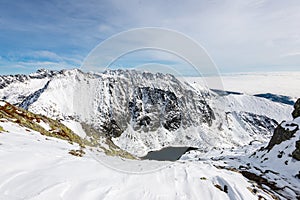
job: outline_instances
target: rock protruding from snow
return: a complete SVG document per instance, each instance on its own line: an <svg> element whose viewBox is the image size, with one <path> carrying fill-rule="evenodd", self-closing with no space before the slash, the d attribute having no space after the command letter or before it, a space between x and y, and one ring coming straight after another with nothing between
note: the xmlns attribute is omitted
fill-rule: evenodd
<svg viewBox="0 0 300 200"><path fill-rule="evenodd" d="M25 109L28 109L31 104L38 100L39 96L46 90L48 86L50 81L48 81L43 88L42 88L38 90L32 94L25 98L19 106Z"/></svg>
<svg viewBox="0 0 300 200"><path fill-rule="evenodd" d="M0 89L2 89L9 85L10 84L16 82L24 82L30 79L29 78L29 77L25 75L21 75L17 74L18 75L8 75L0 76Z"/></svg>
<svg viewBox="0 0 300 200"><path fill-rule="evenodd" d="M15 83L19 82L23 83L30 80L31 79L39 79L50 78L58 74L63 73L63 69L62 71L56 71L44 69L39 69L34 73L27 75L22 74L10 75L0 75L0 89L2 89L13 83Z"/></svg>
<svg viewBox="0 0 300 200"><path fill-rule="evenodd" d="M270 150L271 149L275 146L275 145L280 144L284 141L288 140L293 137L295 133L299 130L299 128L298 124L292 122L288 123L284 121L279 125L278 125L274 131L274 133L267 147L266 148Z"/></svg>
<svg viewBox="0 0 300 200"><path fill-rule="evenodd" d="M300 116L300 98L299 98L294 105L294 110L292 114L293 118L296 118Z"/></svg>
<svg viewBox="0 0 300 200"><path fill-rule="evenodd" d="M50 77L50 78L58 74L62 74L63 73L63 69L62 71L58 71L43 69L39 69L34 73L29 74L29 77L35 79L40 79L48 77Z"/></svg>
<svg viewBox="0 0 300 200"><path fill-rule="evenodd" d="M280 125L279 124L275 130L273 135L267 147L265 148L270 151L275 145L279 145L285 141L290 141L291 143L295 143L293 152L291 152L292 157L297 160L300 161L300 138L295 137L298 132L299 135L300 117L298 117L298 114L300 114L300 99L298 99L294 106L295 109L292 114L294 118L294 120L289 122L283 121ZM282 149L282 152L284 152L284 149ZM282 155L278 156L281 157Z"/></svg>
<svg viewBox="0 0 300 200"><path fill-rule="evenodd" d="M0 119L4 119L11 122L35 131L47 136L54 137L76 143L82 146L84 146L83 140L71 130L63 124L56 120L51 119L41 115L35 114L31 112L15 106L3 101L0 101Z"/></svg>
<svg viewBox="0 0 300 200"><path fill-rule="evenodd" d="M295 144L296 149L293 151L292 156L294 158L299 161L300 161L300 140L299 140L297 141L296 142L296 146Z"/></svg>
<svg viewBox="0 0 300 200"><path fill-rule="evenodd" d="M161 90L161 89L146 87L138 87L135 91L133 99L129 103L129 110L131 115L131 119L134 124L133 126L135 130L143 129L143 131L156 131L161 125L169 131L173 131L177 129L181 126L181 118L182 118L177 96L173 92Z"/></svg>

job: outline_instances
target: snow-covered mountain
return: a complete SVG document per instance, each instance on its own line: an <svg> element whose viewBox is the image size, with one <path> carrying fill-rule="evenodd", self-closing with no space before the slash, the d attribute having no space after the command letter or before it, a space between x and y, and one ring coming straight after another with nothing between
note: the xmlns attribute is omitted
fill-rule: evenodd
<svg viewBox="0 0 300 200"><path fill-rule="evenodd" d="M220 148L245 145L254 140L263 142L268 140L278 122L289 118L292 108L291 106L252 96L239 94L218 94L202 86L177 80L174 76L168 74L152 73L129 70L106 71L105 73L85 73L75 69L71 70L54 71L40 70L33 74L28 75L4 76L0 77L1 83L0 98L33 112L64 121L71 120L91 125L100 134L111 138L116 145L134 155L141 156L152 150L157 150L167 146L191 146L207 150L213 148Z"/></svg>
<svg viewBox="0 0 300 200"><path fill-rule="evenodd" d="M118 198L127 199L299 199L299 181L300 173L299 154L300 99L293 106L266 98L233 92L211 90L193 82L180 81L171 75L157 74L134 71L108 71L102 74L96 73L85 73L78 70L48 71L41 70L31 75L1 76L0 98L6 101L0 101L0 181L0 199L114 199ZM157 150L168 146L176 146L197 147L185 153L177 162L145 160L132 157L128 152L137 156L142 156L153 150ZM135 174L121 173L121 169ZM116 172L114 166L122 166Z"/></svg>

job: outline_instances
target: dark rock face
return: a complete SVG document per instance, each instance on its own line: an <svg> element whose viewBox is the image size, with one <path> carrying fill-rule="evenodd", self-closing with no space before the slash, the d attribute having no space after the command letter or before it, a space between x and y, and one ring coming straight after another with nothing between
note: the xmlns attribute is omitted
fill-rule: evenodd
<svg viewBox="0 0 300 200"><path fill-rule="evenodd" d="M30 105L31 104L38 100L39 96L45 91L43 90L46 90L48 86L50 81L48 81L43 88L38 90L32 94L25 98L19 106L22 108L27 110Z"/></svg>
<svg viewBox="0 0 300 200"><path fill-rule="evenodd" d="M288 140L293 137L294 137L294 135L299 129L299 125L293 122L287 123L284 121L279 125L278 125L274 132L274 133L266 149L271 150L275 145L279 144L284 141ZM295 145L296 149L292 152L292 157L297 160L300 161L300 140L297 140ZM292 114L294 119L300 116L300 99L298 99L294 106L294 110Z"/></svg>
<svg viewBox="0 0 300 200"><path fill-rule="evenodd" d="M292 156L294 158L299 161L300 161L300 141L299 139L296 143L296 149L293 151Z"/></svg>
<svg viewBox="0 0 300 200"><path fill-rule="evenodd" d="M240 112L236 114L238 118L238 119L242 119L240 123L244 126L246 130L249 130L249 133L253 132L259 134L268 134L271 132L273 132L278 124L278 122L277 121L266 116L253 114L254 113L244 112ZM255 125L255 126L252 125L256 124Z"/></svg>
<svg viewBox="0 0 300 200"><path fill-rule="evenodd" d="M21 75L17 74L19 75L8 75L0 76L0 89L2 89L6 87L8 85L15 82L26 82L24 81L29 80L29 77L25 75Z"/></svg>
<svg viewBox="0 0 300 200"><path fill-rule="evenodd" d="M290 128L286 128L282 127L282 122L281 124L277 126L277 127L274 131L274 133L266 149L270 150L271 149L277 144L279 144L284 141L289 140L299 129L298 125L293 123L290 124L286 124L287 127L291 127Z"/></svg>
<svg viewBox="0 0 300 200"><path fill-rule="evenodd" d="M37 73L30 74L29 77L35 79L40 79L48 77L52 77L58 74L63 74L64 70L58 71L43 69L39 69L35 72Z"/></svg>
<svg viewBox="0 0 300 200"><path fill-rule="evenodd" d="M294 105L294 111L292 113L293 118L296 118L300 116L300 98L299 98Z"/></svg>
<svg viewBox="0 0 300 200"><path fill-rule="evenodd" d="M122 130L126 130L129 125L136 131L156 131L157 129L162 127L170 131L176 130L180 127L186 128L192 126L197 126L205 123L206 124L211 125L216 116L206 100L210 98L211 93L207 91L196 91L181 82L172 75L158 73L154 74L146 72L140 72L132 70L117 70L113 71L108 71L105 73L111 77L109 78L103 78L103 82L108 82L103 88L108 88L108 92L109 104L106 106L110 107L110 113L105 115L111 117L116 120L117 123Z"/></svg>
<svg viewBox="0 0 300 200"><path fill-rule="evenodd" d="M276 186L276 183L275 182L269 181L265 178L261 176L259 176L251 172L245 171L241 171L241 174L246 178L255 182L259 185L263 185L262 184L267 186L273 190L274 191L282 190L282 188L278 188L280 187Z"/></svg>
<svg viewBox="0 0 300 200"><path fill-rule="evenodd" d="M118 126L117 122L113 119L109 121L110 122L104 123L103 127L105 134L106 132L106 136L111 137L118 137L122 134L123 130Z"/></svg>
<svg viewBox="0 0 300 200"><path fill-rule="evenodd" d="M43 69L40 69L36 71L38 72L28 75L19 74L13 75L6 75L0 76L0 89L2 89L11 84L12 83L18 82L22 82L22 83L27 81L30 79L42 79L46 77L48 77L50 78L56 75L57 74L61 74L63 73L63 69L62 71L55 71Z"/></svg>
<svg viewBox="0 0 300 200"><path fill-rule="evenodd" d="M139 87L135 89L134 99L130 101L128 106L131 117L131 119L134 124L133 128L136 130L140 130L141 129L145 131L149 130L153 131L162 126L168 130L173 131L179 128L181 124L181 111L178 105L178 100L176 96L173 92L163 90L155 88L145 87Z"/></svg>

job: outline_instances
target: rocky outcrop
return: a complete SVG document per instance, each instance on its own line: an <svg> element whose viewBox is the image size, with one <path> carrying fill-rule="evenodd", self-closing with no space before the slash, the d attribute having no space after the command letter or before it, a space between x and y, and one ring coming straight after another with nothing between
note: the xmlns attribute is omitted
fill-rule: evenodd
<svg viewBox="0 0 300 200"><path fill-rule="evenodd" d="M30 132L30 129L40 133L42 135L60 139L68 141L70 143L77 143L81 148L90 147L98 148L99 151L102 151L106 154L112 156L118 156L130 159L134 159L135 157L113 144L109 138L99 138L101 137L98 132L91 127L83 123L82 122L82 127L88 137L82 138L75 133L69 128L59 121L47 117L42 115L36 114L10 104L7 102L0 100L0 116L1 122L7 122L14 123L26 128L26 131ZM81 149L79 150L71 150L69 153L75 156L81 156L86 153ZM0 125L0 133L6 131ZM110 134L117 134L115 131ZM110 130L115 130L113 126ZM95 136L98 140L93 139ZM101 143L98 142L100 139Z"/></svg>
<svg viewBox="0 0 300 200"><path fill-rule="evenodd" d="M15 82L26 82L24 81L29 80L29 77L25 75L21 75L17 74L19 75L8 75L0 76L0 89L2 89L6 87L8 85Z"/></svg>
<svg viewBox="0 0 300 200"><path fill-rule="evenodd" d="M293 110L292 115L294 119L300 116L300 98L299 98L294 105L294 112Z"/></svg>
<svg viewBox="0 0 300 200"><path fill-rule="evenodd" d="M299 161L300 161L300 141L299 139L296 143L296 149L293 151L292 156L294 158Z"/></svg>
<svg viewBox="0 0 300 200"><path fill-rule="evenodd" d="M77 143L82 146L85 145L83 140L71 130L63 124L56 120L54 120L45 116L36 114L33 113L0 100L1 105L0 106L0 119L4 119L6 121L10 121L11 123L15 123L27 128L38 132L43 135L47 136L54 137L61 139L66 140L72 143Z"/></svg>
<svg viewBox="0 0 300 200"><path fill-rule="evenodd" d="M144 131L155 130L162 126L168 130L173 131L179 128L181 124L181 113L180 108L178 105L178 100L176 96L173 92L159 89L155 88L145 87L138 87L135 92L134 99L129 102L129 110L131 115L131 119L134 124L134 129L137 130L143 128Z"/></svg>
<svg viewBox="0 0 300 200"><path fill-rule="evenodd" d="M48 86L50 81L48 81L43 88L40 89L35 92L24 99L23 101L19 106L22 108L27 110L30 105L31 104L37 101L39 97L44 91L45 90L46 90Z"/></svg>
<svg viewBox="0 0 300 200"><path fill-rule="evenodd" d="M270 150L276 145L280 144L285 141L291 139L299 129L299 123L298 123L294 120L295 121L287 122L283 121L280 125L278 125L276 129L275 128L274 133L266 149ZM297 160L300 161L300 140L299 140L295 142L295 149L292 153L292 157ZM294 110L292 113L292 115L294 119L300 116L300 99L298 99L294 106Z"/></svg>
<svg viewBox="0 0 300 200"><path fill-rule="evenodd" d="M58 74L62 74L64 71L65 70L57 71L42 69L40 69L36 71L36 72L29 75L20 74L12 75L4 75L0 76L0 89L2 89L9 85L13 83L19 82L23 83L31 79L42 79L47 77L50 78Z"/></svg>
<svg viewBox="0 0 300 200"><path fill-rule="evenodd" d="M249 131L250 134L255 133L259 134L260 133L266 135L270 135L270 132L273 132L278 125L278 122L275 120L263 115L258 115L253 113L245 112L237 112L236 115L238 119L242 119L240 122L245 128L250 130L252 131ZM252 125L255 124L255 126Z"/></svg>
<svg viewBox="0 0 300 200"><path fill-rule="evenodd" d="M278 125L274 131L274 133L267 147L265 148L269 150L273 148L275 145L280 144L284 141L289 140L299 129L298 125L294 123L286 123L285 121Z"/></svg>

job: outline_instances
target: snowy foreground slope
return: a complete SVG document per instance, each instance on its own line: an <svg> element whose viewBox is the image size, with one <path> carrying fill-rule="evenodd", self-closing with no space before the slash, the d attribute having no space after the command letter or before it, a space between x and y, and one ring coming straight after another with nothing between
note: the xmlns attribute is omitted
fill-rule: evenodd
<svg viewBox="0 0 300 200"><path fill-rule="evenodd" d="M249 192L254 188L252 184L239 173L234 172L224 169L218 169L208 162L194 162L180 161L169 165L159 170L149 173L134 174L118 172L107 167L97 161L88 154L81 157L72 156L68 152L74 149L78 149L79 145L72 145L65 141L54 138L45 137L34 131L28 131L16 124L0 122L0 126L8 132L0 132L0 199L7 200L30 199L66 199L64 200L83 199L95 200L104 199L181 199L205 199L258 199L259 195L271 200L271 196L259 189L256 194ZM158 161L137 161L140 166L157 165ZM116 157L114 159L126 165L126 160L121 160ZM226 184L227 192L222 191ZM103 153L102 157L107 157Z"/></svg>

